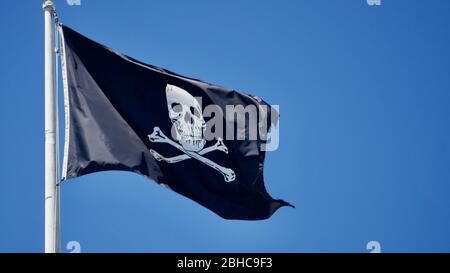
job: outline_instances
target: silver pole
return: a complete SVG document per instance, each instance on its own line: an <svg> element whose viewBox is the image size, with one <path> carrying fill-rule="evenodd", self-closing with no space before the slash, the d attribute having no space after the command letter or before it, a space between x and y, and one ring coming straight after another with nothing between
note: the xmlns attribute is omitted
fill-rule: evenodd
<svg viewBox="0 0 450 273"><path fill-rule="evenodd" d="M58 169L58 139L59 135L57 123L57 94L56 79L55 75L56 69L55 36L54 34L55 28L54 16L55 12L55 7L52 1L46 1L43 5L45 20L45 253L55 253L59 251L59 202Z"/></svg>

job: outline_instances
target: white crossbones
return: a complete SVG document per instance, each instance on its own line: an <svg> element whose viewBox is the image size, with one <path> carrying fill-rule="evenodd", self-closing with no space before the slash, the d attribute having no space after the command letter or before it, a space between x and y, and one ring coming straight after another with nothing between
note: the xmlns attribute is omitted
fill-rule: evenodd
<svg viewBox="0 0 450 273"><path fill-rule="evenodd" d="M161 131L159 127L154 127L153 133L148 135L150 142L161 143L166 143L176 148L184 153L184 155L175 156L173 157L167 158L161 155L157 152L151 149L150 148L150 152L155 159L159 161L164 161L170 163L175 163L191 158L197 159L198 160L218 171L223 175L226 182L230 182L235 180L235 174L233 170L219 165L209 159L202 156L207 153L218 150L228 154L228 150L220 137L214 145L206 148L204 148L197 152L193 151L188 151L181 145L175 142L169 138Z"/></svg>

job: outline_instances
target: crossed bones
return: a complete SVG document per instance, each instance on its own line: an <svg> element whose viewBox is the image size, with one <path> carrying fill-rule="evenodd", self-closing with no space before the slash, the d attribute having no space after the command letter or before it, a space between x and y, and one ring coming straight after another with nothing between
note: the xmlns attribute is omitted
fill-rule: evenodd
<svg viewBox="0 0 450 273"><path fill-rule="evenodd" d="M170 145L183 152L185 154L168 158L161 155L157 152L151 149L150 148L150 152L155 159L159 161L164 161L170 163L175 163L191 158L197 159L198 160L218 171L223 175L226 182L230 182L235 180L235 174L233 170L219 165L209 159L202 156L203 155L216 150L228 153L228 150L220 137L215 144L209 147L203 149L197 152L189 151L185 150L181 145L175 142L169 138L161 131L159 127L154 127L153 134L148 135L150 142L162 143L166 143Z"/></svg>

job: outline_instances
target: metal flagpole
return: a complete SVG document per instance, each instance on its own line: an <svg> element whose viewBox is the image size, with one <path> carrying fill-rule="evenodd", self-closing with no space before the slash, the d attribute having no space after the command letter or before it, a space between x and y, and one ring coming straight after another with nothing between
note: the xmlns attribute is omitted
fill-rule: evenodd
<svg viewBox="0 0 450 273"><path fill-rule="evenodd" d="M43 5L45 20L45 253L55 253L59 251L59 185L58 168L59 164L58 159L58 152L59 134L57 120L58 122L56 72L55 29L55 7L52 1L46 1Z"/></svg>

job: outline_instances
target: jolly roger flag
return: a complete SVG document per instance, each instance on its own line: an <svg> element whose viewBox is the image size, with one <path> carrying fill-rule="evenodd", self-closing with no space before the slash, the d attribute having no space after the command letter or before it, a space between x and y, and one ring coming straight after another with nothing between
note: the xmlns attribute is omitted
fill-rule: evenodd
<svg viewBox="0 0 450 273"><path fill-rule="evenodd" d="M291 205L283 200L275 200L266 191L263 178L265 152L262 146L267 142L263 132L255 138L236 138L239 132L247 133L251 130L249 121L240 125L231 123L236 132L211 139L205 138L205 131L212 131L208 122L212 117L207 117L203 112L207 106L216 106L219 111L225 114L228 106L253 106L257 109L272 108L259 98L179 75L164 69L143 63L95 42L61 24L59 28L62 44L62 60L66 122L65 144L63 166L63 179L75 178L90 173L111 170L119 170L136 172L200 204L226 219L260 220L269 218L279 207ZM230 125L227 114L213 116L219 121L215 126L221 129ZM272 111L266 111L267 125L268 130L279 116Z"/></svg>

